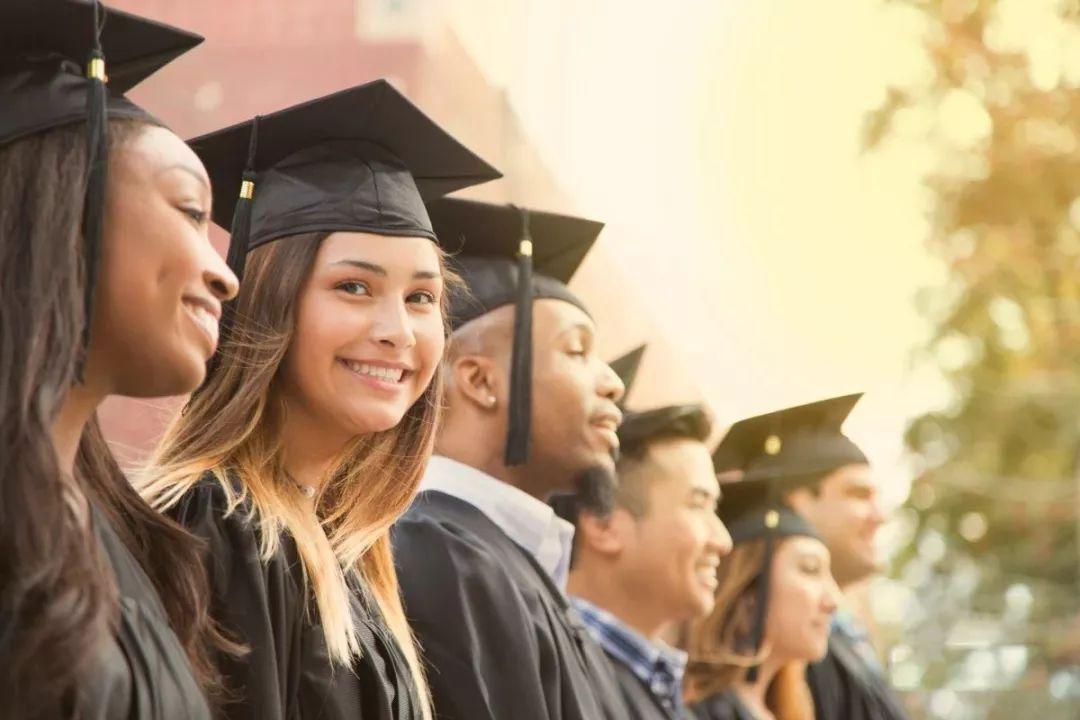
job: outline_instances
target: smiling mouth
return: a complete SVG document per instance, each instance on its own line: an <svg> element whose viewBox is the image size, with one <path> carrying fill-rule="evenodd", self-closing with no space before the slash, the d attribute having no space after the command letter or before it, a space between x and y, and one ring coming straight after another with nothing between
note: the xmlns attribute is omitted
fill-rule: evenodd
<svg viewBox="0 0 1080 720"><path fill-rule="evenodd" d="M406 369L344 359L338 359L346 368L355 374L394 384L399 384L411 375L412 371Z"/></svg>
<svg viewBox="0 0 1080 720"><path fill-rule="evenodd" d="M219 336L219 321L217 316L207 308L200 304L185 301L183 304L189 315L209 340L211 345L211 353L216 349Z"/></svg>

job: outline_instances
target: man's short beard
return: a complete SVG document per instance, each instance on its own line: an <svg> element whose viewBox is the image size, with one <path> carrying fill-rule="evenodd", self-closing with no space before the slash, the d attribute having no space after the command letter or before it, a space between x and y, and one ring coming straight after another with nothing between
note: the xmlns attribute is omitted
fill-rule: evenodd
<svg viewBox="0 0 1080 720"><path fill-rule="evenodd" d="M576 503L577 511L586 511L598 517L605 517L611 513L615 507L616 493L618 482L614 472L602 466L593 466L578 474L572 482Z"/></svg>

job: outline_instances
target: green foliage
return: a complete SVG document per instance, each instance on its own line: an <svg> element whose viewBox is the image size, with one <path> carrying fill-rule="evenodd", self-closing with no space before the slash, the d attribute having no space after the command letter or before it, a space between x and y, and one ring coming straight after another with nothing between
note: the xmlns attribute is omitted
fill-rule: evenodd
<svg viewBox="0 0 1080 720"><path fill-rule="evenodd" d="M934 72L932 80L915 88L894 88L866 121L864 141L869 150L893 140L903 113L928 113L934 120L926 140L941 151L937 169L925 179L934 197L929 248L947 265L949 286L924 291L921 308L937 329L921 357L937 364L955 393L948 409L918 417L908 429L907 444L927 461L927 469L916 482L906 514L914 526L913 542L898 558L896 577L914 588L918 607L902 631L921 689L912 698L930 716L1075 718L1080 701L1080 374L1080 67L1080 10L1077 3L1026 0L1030 9L1047 6L1044 35L1008 40L1005 3L994 0L892 0L921 14L926 21L925 50ZM1024 662L1002 662L1001 648L1022 648Z"/></svg>

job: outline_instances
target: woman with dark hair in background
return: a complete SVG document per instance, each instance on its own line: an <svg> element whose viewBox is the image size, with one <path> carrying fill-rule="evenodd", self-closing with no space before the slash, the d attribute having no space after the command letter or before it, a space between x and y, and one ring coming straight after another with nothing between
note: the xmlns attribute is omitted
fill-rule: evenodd
<svg viewBox="0 0 1080 720"><path fill-rule="evenodd" d="M402 607L388 536L389 527L410 504L432 448L442 389L439 368L447 333L445 309L451 281L421 198L497 177L496 172L439 128L386 82L377 81L277 112L191 141L215 179L215 219L233 218L229 258L243 281L216 369L168 431L139 485L144 497L208 541L214 619L251 652L243 658L222 657L230 703L226 717L276 720L314 713L323 718L409 720L431 717L426 681Z"/></svg>
<svg viewBox="0 0 1080 720"><path fill-rule="evenodd" d="M153 398L190 392L204 379L206 361L215 351L219 305L236 294L237 280L208 242L209 183L201 162L180 139L119 94L200 41L200 37L121 12L106 12L95 4L70 0L10 0L0 10L0 326L0 665L0 716L24 718L206 718L210 715L203 693L217 686L207 647L215 640L205 609L205 576L193 540L183 529L151 510L128 484L105 446L94 419L97 406L110 394ZM109 55L110 90L105 88L104 52Z"/></svg>

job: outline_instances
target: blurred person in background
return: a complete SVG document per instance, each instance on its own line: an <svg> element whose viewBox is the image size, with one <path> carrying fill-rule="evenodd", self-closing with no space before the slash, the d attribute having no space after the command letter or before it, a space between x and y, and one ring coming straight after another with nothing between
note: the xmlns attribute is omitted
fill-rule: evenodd
<svg viewBox="0 0 1080 720"><path fill-rule="evenodd" d="M121 94L202 41L202 37L137 16L74 0L7 0L0 8L0 444L0 716L23 718L133 718L191 720L211 717L204 695L217 687L210 649L217 639L207 620L204 575L195 541L178 526L152 510L132 489L99 432L95 411L108 396L159 397L190 392L205 378L205 364L216 348L221 304L235 295L238 281L209 242L210 183L202 163L181 139Z"/></svg>
<svg viewBox="0 0 1080 720"><path fill-rule="evenodd" d="M819 660L826 654L832 616L840 593L830 573L830 553L809 523L776 498L772 484L738 482L723 484L720 516L730 530L735 549L720 563L714 608L705 620L692 623L685 642L691 658L685 689L694 715L702 720L812 720L816 711L805 674L806 663Z"/></svg>
<svg viewBox="0 0 1080 720"><path fill-rule="evenodd" d="M393 530L393 543L408 618L422 646L438 717L459 720L624 720L627 712L604 654L577 619L564 593L574 527L557 517L547 503L552 493L570 490L573 480L592 467L612 472L622 383L596 352L596 328L584 305L566 286L602 227L583 219L507 206L444 198L428 206L442 242L462 247L451 263L471 292L455 296L451 310L453 333L446 357L447 411L418 498Z"/></svg>
<svg viewBox="0 0 1080 720"><path fill-rule="evenodd" d="M717 472L733 470L743 473L743 482L770 483L788 506L807 520L830 550L833 577L844 592L881 570L874 538L884 521L868 461L863 452L843 433L841 427L862 394L853 394L782 410L743 420L733 425L713 455ZM807 674L818 718L882 719L907 717L887 679L865 627L854 613L841 607L834 615L827 657L809 667Z"/></svg>
<svg viewBox="0 0 1080 720"><path fill-rule="evenodd" d="M719 489L706 443L712 427L709 418L701 405L680 405L628 413L619 430L620 446L613 508L589 501L600 494L585 492L554 499L558 513L576 525L574 556L567 590L574 605L611 662L627 704L630 719L669 720L687 717L682 697L686 653L667 644L663 636L678 624L703 617L713 608L719 560L731 550L731 539L716 513Z"/></svg>
<svg viewBox="0 0 1080 720"><path fill-rule="evenodd" d="M214 219L221 225L232 219L229 259L243 279L219 357L208 378L167 432L139 486L154 506L170 513L206 543L213 619L249 653L220 657L229 695L224 717L275 720L297 718L416 720L432 716L425 678L402 607L389 544L389 527L411 502L433 445L442 392L440 366L447 333L445 311L451 278L421 197L495 178L498 173L441 129L388 83L380 80L331 94L192 140L215 182Z"/></svg>

